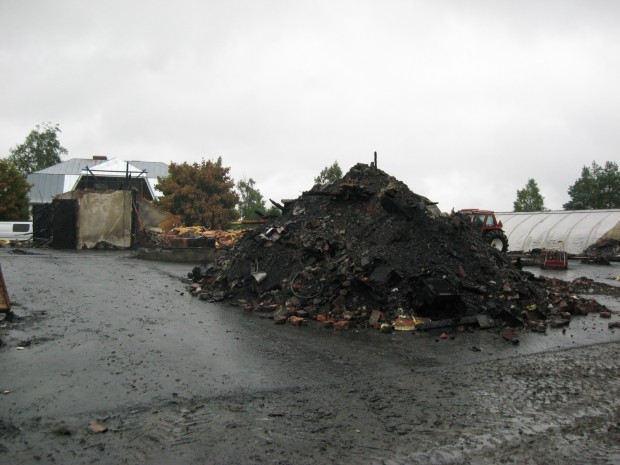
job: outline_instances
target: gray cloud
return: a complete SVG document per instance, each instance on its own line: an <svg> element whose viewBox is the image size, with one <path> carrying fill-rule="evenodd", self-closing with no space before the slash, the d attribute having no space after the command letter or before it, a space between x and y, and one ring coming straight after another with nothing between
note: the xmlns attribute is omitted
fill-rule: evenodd
<svg viewBox="0 0 620 465"><path fill-rule="evenodd" d="M345 171L356 162L369 162L377 149L380 167L408 184L411 189L438 202L443 210L476 206L510 211L518 190L535 177L550 208L558 209L568 200L566 190L579 176L583 165L617 159L620 98L617 81L620 70L620 4L614 1L474 2L432 1L174 2L24 2L5 0L0 6L0 92L0 154L19 143L38 122L51 121L62 126L61 141L73 158L101 154L129 159L189 162L221 156L235 178L253 177L264 196L276 199L295 197L311 187L313 178L323 167L337 160Z"/></svg>

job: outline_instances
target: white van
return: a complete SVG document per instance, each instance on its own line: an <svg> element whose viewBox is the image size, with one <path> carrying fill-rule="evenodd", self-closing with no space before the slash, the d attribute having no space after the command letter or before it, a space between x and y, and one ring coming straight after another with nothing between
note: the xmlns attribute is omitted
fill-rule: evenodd
<svg viewBox="0 0 620 465"><path fill-rule="evenodd" d="M0 222L0 240L17 241L28 241L33 239L33 222L21 221L10 222L6 221L7 222Z"/></svg>

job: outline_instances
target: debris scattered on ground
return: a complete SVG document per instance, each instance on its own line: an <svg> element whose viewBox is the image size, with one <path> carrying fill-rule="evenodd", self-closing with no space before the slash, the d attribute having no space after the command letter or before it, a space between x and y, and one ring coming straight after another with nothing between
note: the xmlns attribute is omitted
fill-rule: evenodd
<svg viewBox="0 0 620 465"><path fill-rule="evenodd" d="M61 436L69 436L73 433L64 425L60 425L57 427L52 431L54 435Z"/></svg>
<svg viewBox="0 0 620 465"><path fill-rule="evenodd" d="M608 238L601 238L588 247L584 252L585 257L581 262L592 264L610 265L612 260L620 257L620 240Z"/></svg>
<svg viewBox="0 0 620 465"><path fill-rule="evenodd" d="M210 230L201 226L179 226L165 232L155 232L143 231L144 237L139 241L142 245L177 248L206 247L225 250L230 249L239 239L247 229L229 230Z"/></svg>
<svg viewBox="0 0 620 465"><path fill-rule="evenodd" d="M94 420L89 421L88 429L93 433L103 433L107 431L107 427L101 424Z"/></svg>
<svg viewBox="0 0 620 465"><path fill-rule="evenodd" d="M24 241L4 240L0 240L0 247L5 248L11 247L15 247L19 248L32 246L32 241Z"/></svg>
<svg viewBox="0 0 620 465"><path fill-rule="evenodd" d="M38 255L34 252L21 248L16 248L11 251L11 252L15 254L22 255Z"/></svg>
<svg viewBox="0 0 620 465"><path fill-rule="evenodd" d="M232 248L210 269L193 269L191 293L207 301L227 301L243 306L246 310L269 314L277 324L307 325L310 320L324 327L339 329L370 326L384 332L425 327L453 327L466 325L528 327L536 331L546 331L547 320L570 320L566 316L607 310L595 301L576 296L595 288L601 292L620 292L618 288L608 289L602 284L583 279L570 283L538 277L513 265L510 258L493 248L458 215L442 215L433 202L413 192L403 183L372 166L357 164L341 179L325 186L315 186L297 199L284 202L282 215L271 223L243 233Z"/></svg>

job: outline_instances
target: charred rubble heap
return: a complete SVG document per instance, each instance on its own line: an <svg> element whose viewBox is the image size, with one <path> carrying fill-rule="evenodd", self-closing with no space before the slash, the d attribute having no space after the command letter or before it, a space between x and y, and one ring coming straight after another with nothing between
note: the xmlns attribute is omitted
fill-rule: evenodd
<svg viewBox="0 0 620 465"><path fill-rule="evenodd" d="M587 248L584 252L585 257L582 260L583 263L588 263L610 265L612 260L616 260L620 259L620 240L611 238L601 238Z"/></svg>
<svg viewBox="0 0 620 465"><path fill-rule="evenodd" d="M247 232L227 254L208 270L197 268L189 276L193 278L192 293L207 301L227 300L244 305L247 310L269 312L277 323L305 324L313 320L338 328L357 326L416 325L423 322L451 319L461 321L484 316L511 324L529 324L540 328L551 317L567 321L571 314L601 310L597 303L555 292L545 280L516 268L506 256L490 246L458 215L445 216L427 199L410 191L406 185L373 166L357 163L342 179L325 186L316 186L295 200L284 202L282 215L269 225Z"/></svg>

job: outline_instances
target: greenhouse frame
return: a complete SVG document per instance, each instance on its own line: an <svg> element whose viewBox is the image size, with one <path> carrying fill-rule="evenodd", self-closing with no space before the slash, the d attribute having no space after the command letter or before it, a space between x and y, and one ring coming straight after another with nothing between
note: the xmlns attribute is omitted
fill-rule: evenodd
<svg viewBox="0 0 620 465"><path fill-rule="evenodd" d="M600 238L620 240L620 209L610 209L606 210L552 211L534 212L496 212L497 220L501 221L509 242L509 251L515 252L519 251L527 252L537 249L552 249L563 250L571 254L578 255L583 253L586 248L594 243Z"/></svg>

